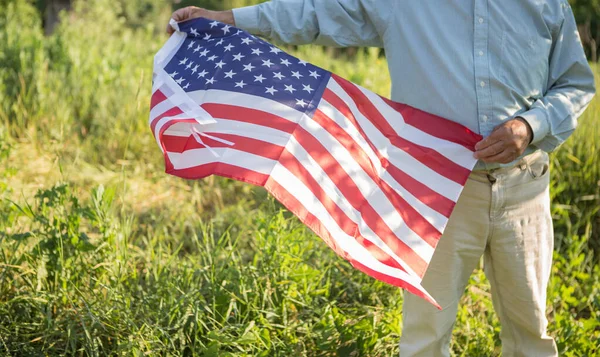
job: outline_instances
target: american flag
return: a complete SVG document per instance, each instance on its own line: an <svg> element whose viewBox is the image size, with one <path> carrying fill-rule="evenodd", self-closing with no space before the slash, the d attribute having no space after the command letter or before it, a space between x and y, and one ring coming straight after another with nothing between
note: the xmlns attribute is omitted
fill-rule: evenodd
<svg viewBox="0 0 600 357"><path fill-rule="evenodd" d="M237 28L215 21L202 18L172 25L177 31L155 57L150 119L151 128L164 155L167 173L187 179L200 179L214 174L265 187L277 199L354 267L377 279L403 288L438 305L421 285L421 281L456 202L476 161L473 157L474 144L482 138L458 124L408 106L390 101L323 69L294 57L265 41Z"/></svg>

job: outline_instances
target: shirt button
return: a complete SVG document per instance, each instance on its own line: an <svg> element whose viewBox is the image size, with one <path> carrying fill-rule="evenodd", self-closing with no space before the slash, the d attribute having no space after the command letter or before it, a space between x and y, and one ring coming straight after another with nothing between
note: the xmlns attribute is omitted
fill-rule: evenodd
<svg viewBox="0 0 600 357"><path fill-rule="evenodd" d="M484 20L481 16L478 20L480 24L484 22Z"/></svg>
<svg viewBox="0 0 600 357"><path fill-rule="evenodd" d="M483 115L482 119L483 119L484 122L488 120L488 116L487 115Z"/></svg>
<svg viewBox="0 0 600 357"><path fill-rule="evenodd" d="M479 53L478 51L479 56L483 56L484 54L484 52L480 50Z"/></svg>
<svg viewBox="0 0 600 357"><path fill-rule="evenodd" d="M481 81L480 84L481 87L485 87L485 85L486 85L484 81Z"/></svg>

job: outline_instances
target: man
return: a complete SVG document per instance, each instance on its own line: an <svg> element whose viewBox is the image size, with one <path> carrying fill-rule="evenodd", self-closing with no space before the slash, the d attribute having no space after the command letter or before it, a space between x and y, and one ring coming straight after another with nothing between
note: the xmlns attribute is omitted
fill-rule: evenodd
<svg viewBox="0 0 600 357"><path fill-rule="evenodd" d="M546 334L546 289L550 273L553 244L553 235L549 197L548 152L557 148L575 129L578 117L590 102L595 92L593 76L581 46L572 12L567 2L560 0L457 0L435 1L369 0L281 0L219 13L190 6L177 11L172 16L177 22L202 16L237 26L250 32L290 44L315 43L334 46L374 46L385 48L392 80L392 99L460 123L485 136L476 146L478 163L467 183L423 280L423 285L443 308L440 312L427 302L409 294L404 297L404 329L400 344L400 356L448 356L450 339L459 300L474 269L483 254L486 274L491 284L493 304L502 324L501 336L504 356L557 356L557 349L553 339Z"/></svg>

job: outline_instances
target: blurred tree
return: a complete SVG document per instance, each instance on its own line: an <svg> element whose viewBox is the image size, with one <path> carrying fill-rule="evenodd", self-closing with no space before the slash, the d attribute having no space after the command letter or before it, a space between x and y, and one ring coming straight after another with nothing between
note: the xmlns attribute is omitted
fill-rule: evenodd
<svg viewBox="0 0 600 357"><path fill-rule="evenodd" d="M594 62L598 61L598 47L600 39L600 0L569 0L577 21L582 42L589 59Z"/></svg>
<svg viewBox="0 0 600 357"><path fill-rule="evenodd" d="M47 35L53 32L54 28L58 24L59 20L59 13L64 10L69 10L71 7L71 0L46 0L44 1L38 1L38 4L41 5L44 16L44 24L45 32Z"/></svg>

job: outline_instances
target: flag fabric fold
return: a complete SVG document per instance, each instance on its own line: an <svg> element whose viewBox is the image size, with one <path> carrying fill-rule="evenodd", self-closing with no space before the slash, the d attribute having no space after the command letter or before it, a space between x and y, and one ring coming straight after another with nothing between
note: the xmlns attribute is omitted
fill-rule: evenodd
<svg viewBox="0 0 600 357"><path fill-rule="evenodd" d="M347 260L356 268L377 279L405 289L439 306L420 284L453 209L476 162L473 157L474 145L482 138L459 124L381 97L332 73L290 55L265 41L237 28L215 21L201 18L177 24L175 33L155 57L150 117L150 127L163 154L167 173L187 179L199 179L212 175L223 176L263 187L318 235L339 255Z"/></svg>

